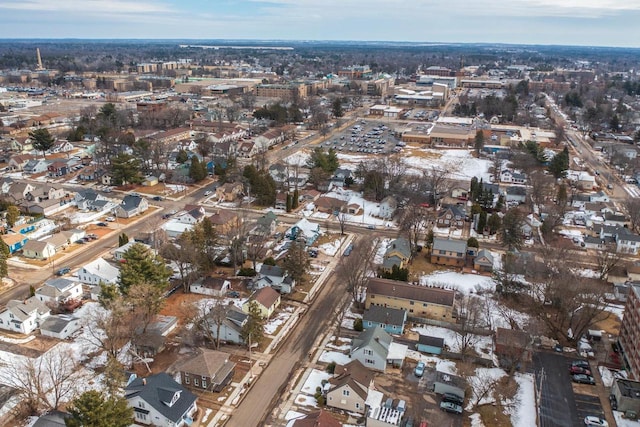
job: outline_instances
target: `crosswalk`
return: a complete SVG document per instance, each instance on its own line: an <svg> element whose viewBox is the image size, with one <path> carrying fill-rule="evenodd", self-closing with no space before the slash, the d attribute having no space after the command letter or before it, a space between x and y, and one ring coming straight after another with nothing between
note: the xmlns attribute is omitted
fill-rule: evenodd
<svg viewBox="0 0 640 427"><path fill-rule="evenodd" d="M634 185L624 185L623 187L627 193L631 196L635 198L640 198L640 189L638 186Z"/></svg>

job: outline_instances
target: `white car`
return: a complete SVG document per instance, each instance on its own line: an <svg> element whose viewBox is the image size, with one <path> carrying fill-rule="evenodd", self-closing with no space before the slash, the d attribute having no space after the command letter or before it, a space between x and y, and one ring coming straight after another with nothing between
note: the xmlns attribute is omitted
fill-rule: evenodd
<svg viewBox="0 0 640 427"><path fill-rule="evenodd" d="M112 222L116 221L116 218L112 216L108 216L110 217L106 217L105 220L108 222Z"/></svg>
<svg viewBox="0 0 640 427"><path fill-rule="evenodd" d="M589 416L585 417L584 422L586 426L591 426L608 427L608 425L607 421L595 416Z"/></svg>
<svg viewBox="0 0 640 427"><path fill-rule="evenodd" d="M205 191L204 194L204 196L208 196L212 194L212 191Z"/></svg>

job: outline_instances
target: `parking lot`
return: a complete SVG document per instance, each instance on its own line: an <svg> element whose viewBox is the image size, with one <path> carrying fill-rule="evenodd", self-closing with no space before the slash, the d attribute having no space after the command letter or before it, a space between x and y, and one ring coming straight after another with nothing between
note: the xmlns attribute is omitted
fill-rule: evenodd
<svg viewBox="0 0 640 427"><path fill-rule="evenodd" d="M584 426L584 417L590 415L604 417L604 413L594 386L583 384L574 384L568 371L573 359L568 357L563 354L547 352L536 352L533 358L533 363L539 395L539 415L541 427Z"/></svg>
<svg viewBox="0 0 640 427"><path fill-rule="evenodd" d="M388 125L381 121L377 122L363 120L357 123L341 132L334 134L332 138L326 140L322 145L327 148L334 148L336 151L348 153L380 154L386 154L396 152L400 152L406 144L394 136L392 131Z"/></svg>

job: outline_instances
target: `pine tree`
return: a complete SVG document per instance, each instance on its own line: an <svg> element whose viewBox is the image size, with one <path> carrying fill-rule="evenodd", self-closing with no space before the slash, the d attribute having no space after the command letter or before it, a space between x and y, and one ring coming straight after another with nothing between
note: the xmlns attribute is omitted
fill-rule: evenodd
<svg viewBox="0 0 640 427"><path fill-rule="evenodd" d="M128 236L124 233L123 233L118 236L118 246L121 247L125 245L129 242L129 240Z"/></svg>
<svg viewBox="0 0 640 427"><path fill-rule="evenodd" d="M131 425L133 420L133 408L129 406L126 399L122 396L114 397L108 397L98 391L91 390L82 394L72 401L68 410L70 417L64 420L67 427L127 427Z"/></svg>
<svg viewBox="0 0 640 427"><path fill-rule="evenodd" d="M240 336L247 345L260 345L264 338L264 320L257 304L255 301L250 301L247 320L241 330Z"/></svg>
<svg viewBox="0 0 640 427"><path fill-rule="evenodd" d="M150 283L161 289L166 289L168 285L168 280L172 273L171 269L166 266L164 260L160 257L156 255L148 248L141 244L135 244L123 254L123 262L120 270L119 287L122 294L126 295L130 287L136 284L146 283Z"/></svg>

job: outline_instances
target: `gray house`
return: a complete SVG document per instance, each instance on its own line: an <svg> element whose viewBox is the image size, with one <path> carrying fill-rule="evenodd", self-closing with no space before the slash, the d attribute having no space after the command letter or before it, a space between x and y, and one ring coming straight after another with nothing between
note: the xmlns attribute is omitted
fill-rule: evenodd
<svg viewBox="0 0 640 427"><path fill-rule="evenodd" d="M242 328L247 321L249 315L234 306L228 306L226 313L226 317L221 324L219 329L220 339L228 343L239 344L244 344L244 341L241 337ZM213 338L218 339L218 327L212 320L208 322L211 326L211 334Z"/></svg>
<svg viewBox="0 0 640 427"><path fill-rule="evenodd" d="M291 293L295 286L295 282L282 267L263 264L260 269L258 277L253 281L251 285L253 289L261 289L265 287L270 287L282 293Z"/></svg>
<svg viewBox="0 0 640 427"><path fill-rule="evenodd" d="M117 217L126 218L130 218L134 216L138 215L144 212L148 209L148 202L143 198L139 196L126 195L120 205L116 208L115 213Z"/></svg>
<svg viewBox="0 0 640 427"><path fill-rule="evenodd" d="M392 337L382 328L376 327L367 329L360 333L357 337L353 339L350 353L350 357L361 362L365 367L379 371L384 372L386 368L390 345L392 344Z"/></svg>
<svg viewBox="0 0 640 427"><path fill-rule="evenodd" d="M371 305L369 309L365 310L363 317L363 327L366 329L380 327L390 334L402 334L404 329L405 324L407 317L407 312L401 309L389 308L375 305Z"/></svg>
<svg viewBox="0 0 640 427"><path fill-rule="evenodd" d="M526 187L521 187L511 186L506 188L505 193L505 201L508 203L513 202L511 203L516 203L523 204L526 200Z"/></svg>

